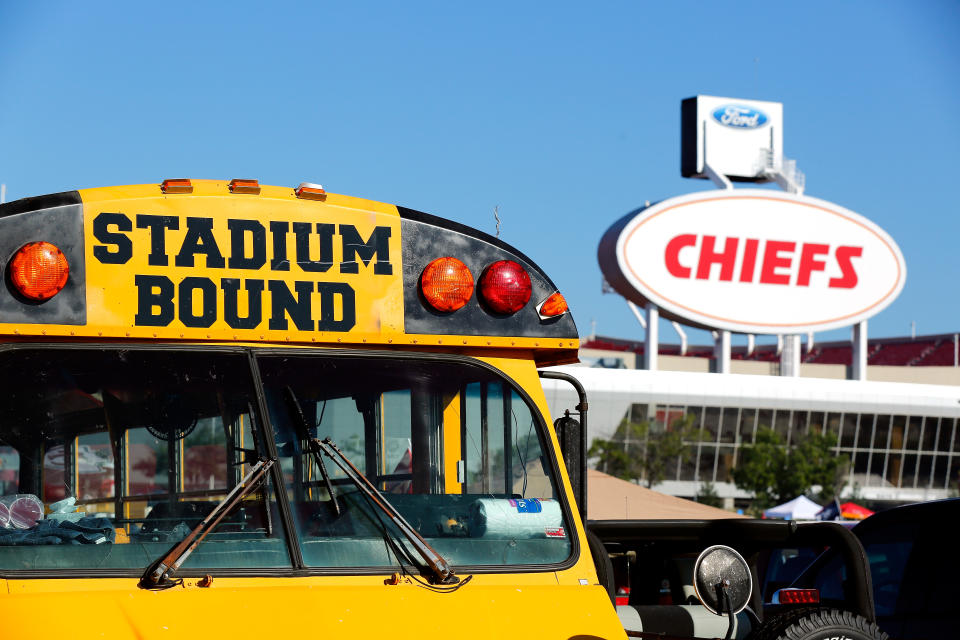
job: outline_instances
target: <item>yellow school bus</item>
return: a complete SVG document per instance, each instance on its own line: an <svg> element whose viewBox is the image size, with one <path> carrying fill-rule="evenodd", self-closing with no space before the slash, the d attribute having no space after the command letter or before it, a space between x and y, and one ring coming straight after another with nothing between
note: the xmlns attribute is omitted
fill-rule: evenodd
<svg viewBox="0 0 960 640"><path fill-rule="evenodd" d="M528 257L494 237L426 213L323 191L322 186L274 187L251 180L166 180L159 184L97 188L30 198L0 205L0 386L0 637L7 638L530 638L625 637L606 592L599 582L539 381L537 367L576 361L577 328L556 286Z"/></svg>

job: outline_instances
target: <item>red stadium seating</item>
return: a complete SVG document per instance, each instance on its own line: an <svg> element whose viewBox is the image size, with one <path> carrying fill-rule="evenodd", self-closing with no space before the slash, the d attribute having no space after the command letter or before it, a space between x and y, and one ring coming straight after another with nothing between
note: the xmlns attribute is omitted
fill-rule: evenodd
<svg viewBox="0 0 960 640"><path fill-rule="evenodd" d="M874 339L869 341L867 359L869 365L902 366L954 366L954 334L942 334L931 336ZM817 343L810 354L804 354L802 361L806 363L852 365L852 345L848 342ZM641 356L644 351L643 342L609 337L596 337L584 341L582 346L586 348L633 352ZM731 351L731 359L769 362L778 362L780 357L774 344L762 344L747 356L746 346L734 346ZM695 345L688 348L686 357L713 358L713 345ZM676 344L659 344L659 355L679 355L680 347Z"/></svg>
<svg viewBox="0 0 960 640"><path fill-rule="evenodd" d="M879 365L904 366L909 364L914 360L920 357L925 349L934 345L933 341L918 341L909 341L902 343L886 343L868 359L868 365Z"/></svg>

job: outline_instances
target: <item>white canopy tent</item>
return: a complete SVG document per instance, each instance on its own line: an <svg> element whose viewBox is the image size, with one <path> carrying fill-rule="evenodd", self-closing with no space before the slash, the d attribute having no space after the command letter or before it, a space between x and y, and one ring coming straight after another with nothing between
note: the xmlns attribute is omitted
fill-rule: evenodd
<svg viewBox="0 0 960 640"><path fill-rule="evenodd" d="M771 508L764 511L765 518L774 518L796 520L815 520L817 514L822 510L822 506L816 503L804 496L800 496L788 502Z"/></svg>

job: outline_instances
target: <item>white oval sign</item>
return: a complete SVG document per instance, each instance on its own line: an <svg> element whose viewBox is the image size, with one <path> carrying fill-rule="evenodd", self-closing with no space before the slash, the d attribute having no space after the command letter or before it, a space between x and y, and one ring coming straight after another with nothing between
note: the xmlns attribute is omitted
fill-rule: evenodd
<svg viewBox="0 0 960 640"><path fill-rule="evenodd" d="M790 334L820 331L851 325L870 317L887 307L902 290L907 273L902 253L887 233L866 218L829 202L803 196L756 189L737 189L698 193L665 200L622 219L608 230L600 244L599 260L606 279L624 296L639 303L650 301L658 305L667 317L676 317L692 324L744 333Z"/></svg>

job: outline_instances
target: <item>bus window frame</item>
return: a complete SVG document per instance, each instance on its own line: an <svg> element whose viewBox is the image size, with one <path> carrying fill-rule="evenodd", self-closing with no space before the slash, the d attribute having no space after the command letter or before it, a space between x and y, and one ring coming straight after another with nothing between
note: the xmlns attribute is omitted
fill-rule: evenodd
<svg viewBox="0 0 960 640"><path fill-rule="evenodd" d="M275 457L277 450L257 360L259 355L282 356L357 358L407 360L424 362L437 361L485 369L513 390L531 410L539 436L546 444L545 450L564 521L569 527L570 553L564 561L558 563L501 565L457 565L457 572L464 574L494 574L551 573L570 569L580 561L581 549L573 512L565 488L550 429L539 406L521 385L504 371L475 357L459 354L394 351L378 349L295 348L260 345L206 345L169 343L61 342L25 342L0 343L0 355L19 350L55 350L193 352L240 355L246 358L253 388L257 424L269 455ZM181 568L178 573L183 578L198 578L212 572L223 577L361 576L390 574L397 566L365 567L304 567L298 535L280 466L275 464L270 471L274 495L281 518L287 548L291 561L291 567L258 568ZM0 579L135 578L142 574L143 569L58 569L14 570L0 568ZM107 501L117 500L116 495Z"/></svg>
<svg viewBox="0 0 960 640"><path fill-rule="evenodd" d="M260 409L264 416L264 423L270 432L269 441L275 450L276 444L273 438L273 426L266 411L266 399L255 358L260 355L281 356L363 358L418 361L422 362L437 361L477 367L489 371L503 384L508 384L532 411L540 436L544 437L546 443L545 452L551 467L551 477L557 489L557 498L566 524L574 525L573 514L562 480L562 473L546 421L538 406L519 383L502 370L474 357L457 354L451 354L397 351L377 349L364 350L327 348L319 349L307 348L299 349L256 346L249 347L254 366L254 371L258 400L263 405ZM458 573L492 574L545 573L560 571L572 568L580 559L579 537L571 530L567 537L570 542L570 553L564 561L557 563L539 564L491 565L459 565L455 567ZM299 574L323 576L364 575L381 575L390 572L391 567L304 567L300 558L300 567L294 568ZM288 524L290 531L296 531L291 515ZM282 492L284 496L282 501L290 508L286 493ZM291 538L292 544L299 546L294 534ZM279 465L274 465L280 475Z"/></svg>

